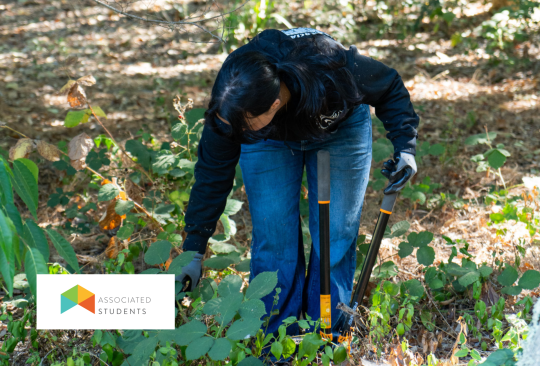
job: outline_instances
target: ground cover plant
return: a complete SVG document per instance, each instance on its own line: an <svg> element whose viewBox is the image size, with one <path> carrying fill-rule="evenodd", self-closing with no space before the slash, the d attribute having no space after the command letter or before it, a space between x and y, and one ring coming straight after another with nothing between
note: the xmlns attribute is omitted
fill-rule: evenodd
<svg viewBox="0 0 540 366"><path fill-rule="evenodd" d="M151 26L127 23L112 12L103 18L99 4L89 1L65 10L60 3L36 2L2 3L7 19L1 26L0 93L0 284L0 361L6 365L199 365L258 365L273 356L294 365L360 364L377 359L392 365L514 365L520 357L539 292L540 160L537 99L538 39L538 2L379 2L367 5L357 1L317 2L256 1L229 14L229 42L223 47L156 32ZM181 251L185 211L192 185L206 97L223 55L266 27L311 26L315 25L373 57L399 69L421 119L417 161L420 172L401 193L384 240L365 301L360 308L350 338L336 345L309 331L319 320L287 318L276 335L265 332L265 323L278 309L267 314L260 299L268 293L279 299L276 272L261 273L249 285L251 218L239 168L233 189L204 259L204 276L194 293L176 289L176 330L36 331L36 275L40 273L180 273L194 253ZM380 121L373 115L373 165L357 243L357 274L361 269L386 181L380 173L381 164L393 151ZM198 8L163 2L153 10L172 20ZM307 183L304 179L301 208L305 249L309 253ZM286 328L295 323L306 332L298 337L286 336ZM24 16L52 32L48 35L23 21ZM134 7L134 15L147 12Z"/></svg>

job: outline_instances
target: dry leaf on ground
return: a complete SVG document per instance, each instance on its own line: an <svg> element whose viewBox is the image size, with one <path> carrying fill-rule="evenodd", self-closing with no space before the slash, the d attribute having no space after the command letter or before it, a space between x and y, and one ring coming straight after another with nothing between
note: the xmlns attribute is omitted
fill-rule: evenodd
<svg viewBox="0 0 540 366"><path fill-rule="evenodd" d="M15 160L21 158L27 158L30 154L34 148L34 143L32 139L26 138L22 138L24 139L19 139L15 145L9 149L9 157L11 160Z"/></svg>
<svg viewBox="0 0 540 366"><path fill-rule="evenodd" d="M58 149L53 145L41 140L37 140L36 144L38 152L41 156L47 160L52 161L56 161L60 160L60 153Z"/></svg>
<svg viewBox="0 0 540 366"><path fill-rule="evenodd" d="M83 134L78 135L71 140L68 146L68 155L71 160L78 160L85 159L94 145L93 140L85 133L81 133Z"/></svg>
<svg viewBox="0 0 540 366"><path fill-rule="evenodd" d="M78 171L81 170L85 169L87 166L85 162L85 159L82 159L78 160L70 160L70 163L73 168Z"/></svg>

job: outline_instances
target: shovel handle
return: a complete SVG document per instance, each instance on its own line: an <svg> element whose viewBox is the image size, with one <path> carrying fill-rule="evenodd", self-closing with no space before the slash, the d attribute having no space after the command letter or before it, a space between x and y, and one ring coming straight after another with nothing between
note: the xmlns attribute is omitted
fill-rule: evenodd
<svg viewBox="0 0 540 366"><path fill-rule="evenodd" d="M398 195L398 191L384 196L379 215L366 258L364 262L360 276L353 295L351 301L350 307L355 310L361 304L367 288L374 264L376 260L386 227Z"/></svg>
<svg viewBox="0 0 540 366"><path fill-rule="evenodd" d="M318 192L319 214L319 230L320 252L320 301L321 323L321 335L324 337L332 337L331 326L332 326L331 315L330 275L330 220L329 216L330 194L330 155L328 151L324 150L320 150L317 154L317 176Z"/></svg>

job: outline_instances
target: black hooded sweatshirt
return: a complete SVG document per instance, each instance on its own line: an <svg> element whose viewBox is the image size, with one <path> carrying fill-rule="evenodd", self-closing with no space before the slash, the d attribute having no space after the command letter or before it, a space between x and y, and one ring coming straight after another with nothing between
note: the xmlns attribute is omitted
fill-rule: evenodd
<svg viewBox="0 0 540 366"><path fill-rule="evenodd" d="M185 218L185 229L187 236L183 246L184 250L197 251L202 254L206 251L207 243L214 232L218 221L225 208L227 198L233 186L236 166L240 157L241 145L215 132L205 124L198 148L198 160L195 166L195 183L192 189ZM400 152L415 153L419 117L414 111L409 94L396 70L368 57L361 55L353 44L347 51L347 67L354 76L358 90L363 97L362 103L375 107L375 114L382 122L387 132L386 136L394 146L394 157ZM303 37L321 37L330 42L337 42L327 34L310 28L296 28L283 31L271 29L263 31L243 46L232 52L225 61L249 51L258 51L263 53L275 63L284 59L291 48L291 41L300 43ZM345 120L352 111L352 107L348 109L340 109L321 116L319 124L330 131L335 130L341 121ZM277 140L302 140L301 136L286 136L270 135L266 138ZM293 103L295 86L291 81L283 80L291 92ZM216 122L220 128L226 129L227 125L216 118Z"/></svg>

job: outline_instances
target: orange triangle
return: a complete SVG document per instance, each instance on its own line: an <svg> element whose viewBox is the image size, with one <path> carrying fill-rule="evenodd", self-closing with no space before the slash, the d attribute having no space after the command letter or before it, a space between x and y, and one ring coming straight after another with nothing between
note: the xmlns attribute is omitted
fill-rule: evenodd
<svg viewBox="0 0 540 366"><path fill-rule="evenodd" d="M78 286L78 301L77 301L79 304L87 299L93 295L95 295L89 291L81 286L79 284Z"/></svg>
<svg viewBox="0 0 540 366"><path fill-rule="evenodd" d="M95 314L95 296L93 293L92 296L82 302L79 303L79 305L91 312Z"/></svg>

